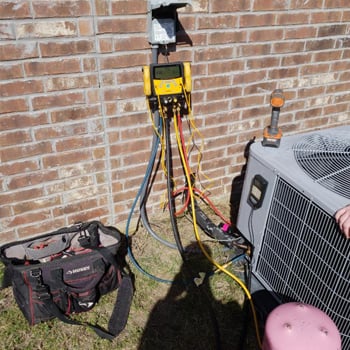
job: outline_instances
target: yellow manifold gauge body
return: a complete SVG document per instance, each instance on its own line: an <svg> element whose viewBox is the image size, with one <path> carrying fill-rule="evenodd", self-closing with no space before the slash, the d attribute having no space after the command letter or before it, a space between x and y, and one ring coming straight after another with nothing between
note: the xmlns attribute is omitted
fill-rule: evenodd
<svg viewBox="0 0 350 350"><path fill-rule="evenodd" d="M166 79L154 79L153 81L155 94L159 96L166 95L174 95L181 94L182 92L183 81L182 77L178 77L180 78Z"/></svg>
<svg viewBox="0 0 350 350"><path fill-rule="evenodd" d="M181 95L185 92L190 93L192 84L191 79L190 62L173 62L175 63L157 64L152 64L149 66L143 66L144 93L147 96Z"/></svg>
<svg viewBox="0 0 350 350"><path fill-rule="evenodd" d="M191 98L190 98L192 86L191 71L191 67L189 62L173 62L175 63L156 64L152 64L148 66L144 66L143 70L144 92L148 100L151 111L159 110L166 111L170 113L175 109L180 110L183 115L190 113L191 105Z"/></svg>

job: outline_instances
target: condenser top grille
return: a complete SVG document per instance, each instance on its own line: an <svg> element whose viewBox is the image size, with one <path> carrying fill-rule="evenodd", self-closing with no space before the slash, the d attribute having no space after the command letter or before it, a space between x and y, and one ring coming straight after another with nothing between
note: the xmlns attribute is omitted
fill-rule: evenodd
<svg viewBox="0 0 350 350"><path fill-rule="evenodd" d="M293 145L293 150L296 161L306 174L307 174L316 182L333 192L350 199L350 136L346 136L342 137L331 135L312 134L305 137L300 141Z"/></svg>

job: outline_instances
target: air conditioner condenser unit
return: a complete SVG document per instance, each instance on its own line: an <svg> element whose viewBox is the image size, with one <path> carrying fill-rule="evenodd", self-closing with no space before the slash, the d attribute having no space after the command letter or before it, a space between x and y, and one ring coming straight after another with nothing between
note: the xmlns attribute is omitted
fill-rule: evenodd
<svg viewBox="0 0 350 350"><path fill-rule="evenodd" d="M342 350L350 350L350 241L342 235L334 218L336 211L350 203L350 125L284 137L279 148L263 147L261 143L255 143L251 146L241 199L237 221L237 227L244 237L251 243L253 248L252 261L252 294L267 291L277 303L281 303L292 300L310 304L327 313L337 325L342 337Z"/></svg>

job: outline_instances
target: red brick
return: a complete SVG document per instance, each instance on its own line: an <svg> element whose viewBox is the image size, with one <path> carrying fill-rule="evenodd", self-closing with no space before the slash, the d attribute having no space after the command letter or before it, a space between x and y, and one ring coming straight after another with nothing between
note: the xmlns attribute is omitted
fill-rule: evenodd
<svg viewBox="0 0 350 350"><path fill-rule="evenodd" d="M300 54L296 54L287 56L282 59L282 66L284 67L298 65L303 65L311 63L313 58L312 53L302 53Z"/></svg>
<svg viewBox="0 0 350 350"><path fill-rule="evenodd" d="M232 104L233 108L246 108L251 106L260 105L264 104L264 96L242 96L244 97L240 97L233 99Z"/></svg>
<svg viewBox="0 0 350 350"><path fill-rule="evenodd" d="M308 24L309 22L309 13L307 12L299 13L301 12L295 13L291 13L287 12L286 14L285 12L280 14L276 14L276 25L283 26L301 24Z"/></svg>
<svg viewBox="0 0 350 350"><path fill-rule="evenodd" d="M0 39L3 40L15 39L15 36L13 27L11 23L2 23L4 24L0 24Z"/></svg>
<svg viewBox="0 0 350 350"><path fill-rule="evenodd" d="M86 211L86 210L95 208L98 206L98 202L96 198L92 198L85 201L82 201L78 203L69 204L56 208L54 211L55 216L64 216L62 215L77 213ZM79 221L74 221L77 222Z"/></svg>
<svg viewBox="0 0 350 350"><path fill-rule="evenodd" d="M321 73L326 73L330 71L332 71L332 69L330 69L330 64L328 63L322 63L315 65L311 63L308 65L303 65L300 69L301 76L313 75L317 75Z"/></svg>
<svg viewBox="0 0 350 350"><path fill-rule="evenodd" d="M23 77L22 65L20 64L15 63L13 64L7 63L6 65L0 66L0 81L14 79Z"/></svg>
<svg viewBox="0 0 350 350"><path fill-rule="evenodd" d="M242 45L239 49L239 55L242 56L253 56L268 55L272 53L272 45L271 43L265 44L253 44L251 43L247 45Z"/></svg>
<svg viewBox="0 0 350 350"><path fill-rule="evenodd" d="M53 219L45 221L41 221L38 223L33 222L30 224L20 227L18 235L19 239L26 239L29 237L31 237L50 232L59 228L64 227L65 223L64 219L60 218L55 218L53 221Z"/></svg>
<svg viewBox="0 0 350 350"><path fill-rule="evenodd" d="M321 40L317 40L307 41L305 47L306 45L306 51L316 51L333 49L335 46L335 40L333 39L319 39Z"/></svg>
<svg viewBox="0 0 350 350"><path fill-rule="evenodd" d="M52 111L51 114L52 121L53 123L57 123L67 121L80 120L84 120L89 118L94 117L100 116L100 110L98 106L73 106L75 107L66 108L56 111Z"/></svg>
<svg viewBox="0 0 350 350"><path fill-rule="evenodd" d="M31 17L30 4L27 2L20 2L17 0L8 0L4 1L0 1L0 7L1 19L8 19L17 18L15 19L27 18Z"/></svg>
<svg viewBox="0 0 350 350"><path fill-rule="evenodd" d="M81 148L86 149L95 147L100 144L103 144L104 140L102 135L98 136L82 137L76 138L76 137L68 139L63 140L56 142L56 148L58 152L62 152Z"/></svg>
<svg viewBox="0 0 350 350"><path fill-rule="evenodd" d="M286 53L290 53L299 52L299 53L304 51L305 43L306 42L300 41L287 41L283 42L278 42L273 45L273 53L277 53L281 54Z"/></svg>
<svg viewBox="0 0 350 350"><path fill-rule="evenodd" d="M298 69L296 68L277 68L268 72L268 77L271 79L281 79L291 77L297 77L298 75Z"/></svg>
<svg viewBox="0 0 350 350"><path fill-rule="evenodd" d="M342 12L336 11L331 11L333 12L327 11L328 12L321 11L320 12L312 13L311 14L311 23L315 23L313 24L320 23L325 23L336 22L340 22L342 17Z"/></svg>
<svg viewBox="0 0 350 350"><path fill-rule="evenodd" d="M209 77L213 75L240 71L244 69L244 62L240 60L231 59L233 60L226 61L223 63L219 61L220 62L212 62L208 63L208 75Z"/></svg>
<svg viewBox="0 0 350 350"><path fill-rule="evenodd" d="M54 61L33 61L24 63L24 68L26 75L31 76L53 75L56 74L64 74L80 72L81 71L80 62L79 58L65 58L67 59L62 59Z"/></svg>
<svg viewBox="0 0 350 350"><path fill-rule="evenodd" d="M294 39L313 38L315 37L317 32L317 28L313 27L298 27L300 28L295 28L287 29L285 32L285 38L288 39Z"/></svg>
<svg viewBox="0 0 350 350"><path fill-rule="evenodd" d="M341 12L342 21L345 22L349 22L350 20L350 10L345 9L344 8Z"/></svg>
<svg viewBox="0 0 350 350"><path fill-rule="evenodd" d="M231 14L217 16L213 18L212 16L207 16L199 17L198 20L198 28L199 30L216 28L216 30L237 28L238 16L233 13Z"/></svg>
<svg viewBox="0 0 350 350"><path fill-rule="evenodd" d="M82 62L83 67L83 71L86 72L95 72L97 69L97 65L96 60L97 59L88 57L89 58L83 58L83 64Z"/></svg>
<svg viewBox="0 0 350 350"><path fill-rule="evenodd" d="M0 146L3 147L14 145L26 142L30 142L32 139L29 130L15 130L17 131L7 132L8 133L2 132L0 135Z"/></svg>
<svg viewBox="0 0 350 350"><path fill-rule="evenodd" d="M314 62L318 62L329 61L334 61L341 60L342 56L342 52L340 51L334 51L330 52L324 51L326 52L319 52L314 54Z"/></svg>
<svg viewBox="0 0 350 350"><path fill-rule="evenodd" d="M34 42L29 42L23 43L19 42L17 43L4 43L0 44L0 61L16 60L19 59L34 58L38 57L38 53L37 44Z"/></svg>
<svg viewBox="0 0 350 350"><path fill-rule="evenodd" d="M54 127L51 125L37 129L34 134L35 139L39 141L45 140L49 140L59 138L65 138L72 135L80 135L88 133L87 128L87 124L82 122L83 123L78 123L71 125L68 127L64 125L62 126L56 126Z"/></svg>
<svg viewBox="0 0 350 350"><path fill-rule="evenodd" d="M2 131L14 129L25 129L34 126L42 125L48 123L48 117L46 113L41 113L37 114L31 113L32 114L25 113L23 114L17 114L5 115L1 116L0 121L0 130Z"/></svg>
<svg viewBox="0 0 350 350"><path fill-rule="evenodd" d="M87 75L83 76L65 76L48 78L46 82L46 87L48 92L53 91L62 90L79 89L96 87L98 83L96 75Z"/></svg>
<svg viewBox="0 0 350 350"><path fill-rule="evenodd" d="M43 57L48 57L74 55L85 53L95 52L94 41L86 39L86 40L69 41L55 42L40 43L40 50Z"/></svg>
<svg viewBox="0 0 350 350"><path fill-rule="evenodd" d="M146 35L142 35L142 36L133 37L131 41L129 37L119 37L113 40L114 47L116 51L131 52L129 51L139 50L143 50L149 48L149 46L148 41Z"/></svg>
<svg viewBox="0 0 350 350"><path fill-rule="evenodd" d="M223 12L233 12L240 11L249 10L250 6L250 0L232 1L224 2L221 0L211 0L211 9L212 13Z"/></svg>
<svg viewBox="0 0 350 350"><path fill-rule="evenodd" d="M41 1L33 1L33 9L36 17L40 18L45 17L45 18L52 17L78 17L87 16L91 15L90 1L86 0L73 0L75 1L68 0L64 1L60 0L50 0L49 2Z"/></svg>
<svg viewBox="0 0 350 350"><path fill-rule="evenodd" d="M27 111L28 109L28 105L26 99L22 98L15 98L13 99L9 99L3 100L5 99L0 100L0 114L3 113L16 112Z"/></svg>
<svg viewBox="0 0 350 350"><path fill-rule="evenodd" d="M127 70L118 71L115 76L105 73L106 80L108 75L110 79L109 82L111 84L105 84L108 85L114 85L116 80L120 84L128 84L138 82L143 82L142 69L139 67L134 67Z"/></svg>
<svg viewBox="0 0 350 350"><path fill-rule="evenodd" d="M40 212L31 212L30 214L18 215L13 217L9 224L9 227L21 226L30 223L43 221L50 218L50 210L40 210Z"/></svg>
<svg viewBox="0 0 350 350"><path fill-rule="evenodd" d="M100 208L95 208L97 207L94 208L89 210L85 210L80 212L75 212L71 215L68 215L67 220L68 222L72 224L78 222L83 222L93 220L100 220L101 222L105 222L107 221L110 214L109 215L109 211L106 207Z"/></svg>
<svg viewBox="0 0 350 350"><path fill-rule="evenodd" d="M249 71L243 74L236 75L234 78L234 84L241 84L239 85L255 82L267 80L266 79L267 72L264 70L259 70L257 71Z"/></svg>
<svg viewBox="0 0 350 350"><path fill-rule="evenodd" d="M28 23L20 23L16 25L16 34L17 38L23 39L40 38L63 37L72 36L76 36L77 32L77 27L75 22L71 21L62 21L64 20L52 22L52 21Z"/></svg>
<svg viewBox="0 0 350 350"><path fill-rule="evenodd" d="M33 109L38 110L48 108L62 107L80 104L83 104L85 100L84 94L81 92L72 92L70 93L66 93L52 94L45 96L33 97L32 101Z"/></svg>
<svg viewBox="0 0 350 350"><path fill-rule="evenodd" d="M108 0L95 0L95 2L96 14L100 16L107 15L109 15L109 5L110 1Z"/></svg>
<svg viewBox="0 0 350 350"><path fill-rule="evenodd" d="M347 25L345 24L332 24L334 25L323 26L318 29L318 37L324 37L340 35L346 35L347 33Z"/></svg>
<svg viewBox="0 0 350 350"><path fill-rule="evenodd" d="M229 100L225 100L227 101L212 101L204 103L199 103L199 104L195 106L196 115L198 116L205 115L210 115L215 114L215 115L220 112L228 111L229 109ZM213 119L216 119L216 115L215 118ZM209 117L212 118L212 117L213 116Z"/></svg>
<svg viewBox="0 0 350 350"><path fill-rule="evenodd" d="M322 2L321 2L318 0L310 0L306 1L302 0L291 0L290 7L290 9L298 9L296 10L303 9L321 9L322 7Z"/></svg>
<svg viewBox="0 0 350 350"><path fill-rule="evenodd" d="M140 54L139 53L135 54L133 53L128 54L130 55L115 55L107 57L103 57L101 60L101 68L103 69L107 69L132 67L137 66L141 68L143 65L147 63L147 57L148 55L144 53Z"/></svg>
<svg viewBox="0 0 350 350"><path fill-rule="evenodd" d="M120 0L116 1L112 1L111 3L112 15L117 15L138 14L145 14L147 11L147 4L145 1L141 0L136 0L132 1L126 0Z"/></svg>
<svg viewBox="0 0 350 350"><path fill-rule="evenodd" d="M325 8L347 8L349 4L347 0L325 0L324 7Z"/></svg>
<svg viewBox="0 0 350 350"><path fill-rule="evenodd" d="M12 161L20 159L26 159L31 157L49 153L53 152L52 151L52 147L51 143L47 142L38 142L34 144L21 145L16 147L8 147L5 149L0 150L1 159L6 162L8 161Z"/></svg>
<svg viewBox="0 0 350 350"><path fill-rule="evenodd" d="M42 81L38 80L16 80L8 83L0 83L0 95L3 97L10 97L19 95L23 95L43 92L43 85Z"/></svg>
<svg viewBox="0 0 350 350"><path fill-rule="evenodd" d="M257 58L247 59L246 64L249 69L257 69L277 67L279 66L280 58L278 57L264 57L260 58Z"/></svg>
<svg viewBox="0 0 350 350"><path fill-rule="evenodd" d="M194 89L197 90L210 89L219 87L228 86L231 84L231 77L227 75L228 76L214 76L212 77L208 76L200 78L195 79L194 84Z"/></svg>
<svg viewBox="0 0 350 350"><path fill-rule="evenodd" d="M349 81L346 81L348 82L338 84L334 84L330 86L327 87L327 93L333 94L336 93L349 91Z"/></svg>
<svg viewBox="0 0 350 350"><path fill-rule="evenodd" d="M247 34L246 32L238 31L233 31L231 32L225 32L223 33L219 32L213 33L209 35L208 43L211 45L215 45L233 43L246 42L247 40Z"/></svg>
<svg viewBox="0 0 350 350"><path fill-rule="evenodd" d="M58 173L55 169L51 171L42 171L35 173L20 174L10 179L8 183L8 190L15 190L19 188L23 188L31 186L39 185L46 182L57 180L59 179ZM27 202L23 202L13 207L14 209L14 213L17 214L22 213L31 209L32 209L32 205ZM45 200L36 203L35 209L43 208L47 208L49 200ZM60 204L56 199L54 204ZM52 197L49 201L52 202Z"/></svg>
<svg viewBox="0 0 350 350"><path fill-rule="evenodd" d="M7 206L3 205L0 208L0 218L7 218L12 216L12 210L11 206ZM3 232L1 232L1 236L0 234L1 240L3 237ZM1 180L0 183L1 185Z"/></svg>
<svg viewBox="0 0 350 350"><path fill-rule="evenodd" d="M257 30L252 32L249 37L249 41L252 42L266 41L270 41L272 40L274 41L283 39L284 35L284 30L280 29L260 29L262 30Z"/></svg>
<svg viewBox="0 0 350 350"><path fill-rule="evenodd" d="M3 164L5 163L0 164L0 171L3 175L8 176L21 173L22 172L27 172L34 171L39 169L39 166L38 161L26 160L22 160L24 161L12 162L9 164Z"/></svg>
<svg viewBox="0 0 350 350"><path fill-rule="evenodd" d="M131 18L116 17L112 19L102 19L98 20L98 34L109 33L116 33L120 34L124 33L128 34L133 33L146 32L147 25L146 24L146 18L147 17L143 16L139 18L129 17Z"/></svg>
<svg viewBox="0 0 350 350"><path fill-rule="evenodd" d="M57 154L48 155L44 156L42 162L44 169L72 164L76 164L77 161L82 162L86 161L91 159L89 150L84 150L86 151L76 151L67 153Z"/></svg>
<svg viewBox="0 0 350 350"><path fill-rule="evenodd" d="M254 3L253 10L256 11L270 11L283 10L287 10L286 1L284 0L255 0Z"/></svg>
<svg viewBox="0 0 350 350"><path fill-rule="evenodd" d="M123 143L124 144L118 143L111 145L110 150L110 155L113 156L119 156L127 154L129 155L129 154L137 152L140 150L145 149L149 149L150 145L150 140L146 140L142 139L144 140L133 140L133 142Z"/></svg>
<svg viewBox="0 0 350 350"><path fill-rule="evenodd" d="M251 13L247 14L241 14L239 18L239 24L240 28L253 27L257 27L266 26L267 24L271 25L275 25L276 23L275 16L277 16L273 13L267 13L263 14L259 13Z"/></svg>
<svg viewBox="0 0 350 350"><path fill-rule="evenodd" d="M93 36L94 34L94 30L93 23L90 18L88 19L79 19L78 21L78 25L79 35L83 37L86 36Z"/></svg>
<svg viewBox="0 0 350 350"><path fill-rule="evenodd" d="M139 86L135 87L136 86L132 86L128 87L124 87L120 88L116 87L104 90L104 100L107 101L130 98L135 98L141 95L143 90L143 87Z"/></svg>
<svg viewBox="0 0 350 350"><path fill-rule="evenodd" d="M231 47L227 47L223 48L216 48L202 49L196 50L195 55L195 61L205 61L225 59L232 58L233 56L233 48Z"/></svg>
<svg viewBox="0 0 350 350"><path fill-rule="evenodd" d="M20 191L0 193L0 203L5 204L7 204L21 202L37 198L40 198L44 196L43 188L33 188L29 189L24 189Z"/></svg>
<svg viewBox="0 0 350 350"><path fill-rule="evenodd" d="M113 38L109 37L107 38L99 38L99 52L103 53L112 52L114 48L113 42Z"/></svg>
<svg viewBox="0 0 350 350"><path fill-rule="evenodd" d="M236 98L236 97L241 95L241 88L236 87L232 87L226 88L222 87L221 89L217 89L208 91L207 93L207 97L210 101L221 100L225 100L228 98Z"/></svg>

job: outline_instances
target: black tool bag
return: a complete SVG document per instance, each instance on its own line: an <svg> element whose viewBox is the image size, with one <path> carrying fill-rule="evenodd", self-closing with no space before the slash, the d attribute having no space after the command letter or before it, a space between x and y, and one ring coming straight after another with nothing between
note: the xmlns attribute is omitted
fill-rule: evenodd
<svg viewBox="0 0 350 350"><path fill-rule="evenodd" d="M112 340L123 330L127 322L133 294L133 285L131 276L123 271L117 261L118 252L121 242L121 235L115 227L106 227L97 220L65 228L28 240L20 241L6 244L0 247L0 257L5 266L5 281L12 284L14 296L19 307L28 321L30 326L56 317L64 322L75 325L85 325L93 329L100 337ZM101 296L118 288L117 299L110 318L107 331L96 325L77 321L68 315L91 310L98 301Z"/></svg>

